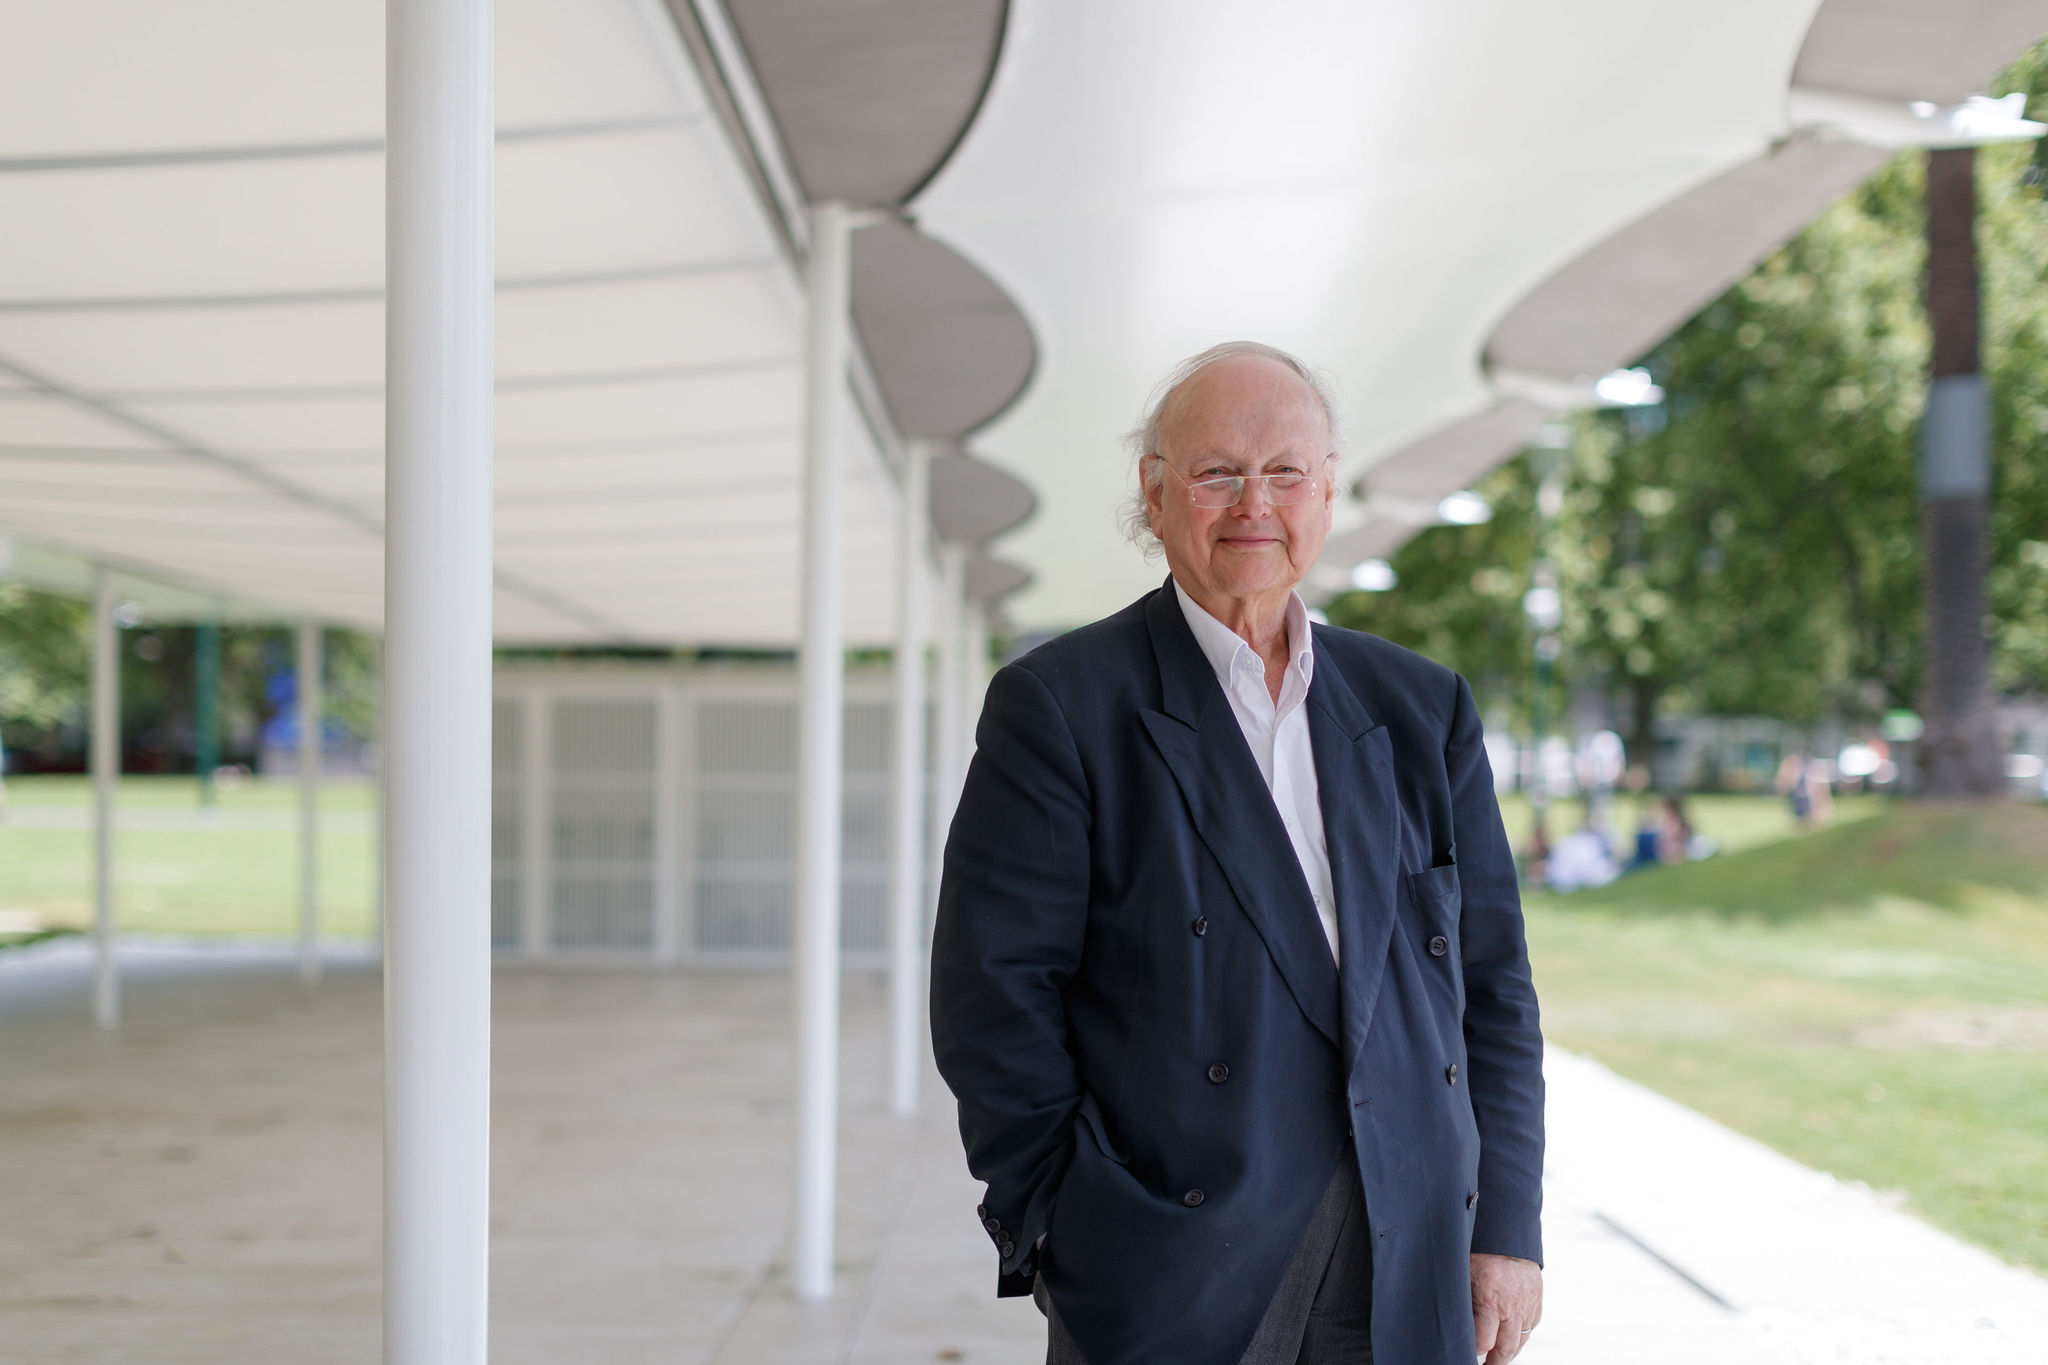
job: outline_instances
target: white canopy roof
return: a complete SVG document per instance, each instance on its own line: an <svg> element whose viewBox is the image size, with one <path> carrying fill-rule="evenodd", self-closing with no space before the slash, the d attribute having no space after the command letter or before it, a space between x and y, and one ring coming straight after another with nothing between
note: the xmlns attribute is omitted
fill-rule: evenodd
<svg viewBox="0 0 2048 1365"><path fill-rule="evenodd" d="M201 8L98 0L54 6L15 0L0 8L0 350L0 504L8 529L288 611L372 627L380 616L382 448L382 4L217 0ZM664 14L623 0L499 0L497 630L502 639L786 643L795 635L801 290ZM874 440L848 408L854 438L846 572L857 583L888 583L895 496ZM849 593L852 638L887 638L890 593Z"/></svg>
<svg viewBox="0 0 2048 1365"><path fill-rule="evenodd" d="M1131 483L1119 436L1137 421L1147 389L1182 356L1242 336L1286 347L1333 375L1349 437L1346 479L1367 478L1376 462L1476 418L1460 468L1423 444L1400 491L1430 505L1518 447L1546 410L1504 401L1482 365L1495 327L1548 279L1619 232L1791 138L1787 99L1817 0L1724 0L1713 5L1577 0L1548 4L1370 5L1275 0L1252 11L1224 0L1137 0L1097 7L1017 0L1010 43L980 120L917 207L922 225L984 265L1017 299L1041 336L1041 374L1021 404L977 439L978 451L1032 480L1045 510L1005 547L1038 576L1010 607L1017 618L1046 627L1088 620L1153 585L1160 574L1115 539L1108 510ZM1520 334L1522 360L1570 387L1579 357L1553 351L1577 322L1629 347L1606 362L1626 364L1877 163L1878 155L1853 146L1826 166L1749 196L1750 219L1712 225L1732 253L1687 238L1688 223L1661 224L1645 245L1657 265L1615 292L1603 277L1570 282ZM1829 0L1824 80L1893 97L1924 70L1920 98L1945 98L1960 69L1983 81L2048 27L2048 5ZM1324 584L1341 583L1350 564L1414 533L1397 522L1365 546L1366 505L1354 495L1341 510Z"/></svg>
<svg viewBox="0 0 2048 1365"><path fill-rule="evenodd" d="M2048 24L2048 0L1565 0L1551 5L1356 5L1337 0L1117 0L1116 4L950 7L922 132L870 166L905 192L979 92L991 33L1001 54L968 134L911 205L920 228L966 262L891 226L856 253L856 304L888 402L854 385L846 566L851 640L889 637L898 431L957 420L946 400L972 369L954 342L919 347L915 311L889 307L892 293L927 292L990 350L1001 394L1032 366L1029 338L999 318L1001 285L1036 332L1036 371L1020 399L969 443L1035 492L1038 512L1001 549L1037 577L1008 607L1020 626L1067 627L1114 609L1157 578L1112 526L1130 471L1118 444L1156 378L1185 353L1239 335L1290 347L1334 374L1350 434L1347 470L1416 498L1452 490L1513 449L1543 413L1486 373L1489 346L1569 386L1591 358L1662 334L1877 160L1841 146L1774 163L1795 78L1891 99L1910 88L1946 100L1965 71L1985 77ZM381 3L0 2L0 530L261 610L375 627L381 600L382 330ZM781 180L735 126L729 48L707 69L703 31L743 33L804 178L851 168L876 120L834 120L832 100L876 100L908 83L907 42L939 22L927 0L875 0L867 21L805 46L806 11L792 0L733 0L737 31L713 1L499 0L497 632L506 641L790 644L796 631L801 296ZM1331 556L1340 569L1391 534L1349 496ZM966 472L947 486L978 489L1003 516L952 518L985 531L1030 511L1031 498ZM893 61L875 82L820 83L820 63L863 61L863 42ZM1021 576L992 566L973 577L995 591Z"/></svg>

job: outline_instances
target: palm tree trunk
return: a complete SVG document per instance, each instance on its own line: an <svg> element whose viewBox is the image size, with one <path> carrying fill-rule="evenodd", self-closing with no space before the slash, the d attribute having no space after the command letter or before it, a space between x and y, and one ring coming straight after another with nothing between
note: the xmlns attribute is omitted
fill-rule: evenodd
<svg viewBox="0 0 2048 1365"><path fill-rule="evenodd" d="M1931 151L1927 167L1926 196L1928 257L1925 292L1932 343L1931 381L1920 446L1925 672L1923 715L1926 725L1920 764L1922 795L1947 797L1992 796L2003 790L2003 762L1988 679L1989 645L1984 629L1987 513L1990 474L1988 401L1979 366L1979 283L1975 244L1974 150L1963 148Z"/></svg>

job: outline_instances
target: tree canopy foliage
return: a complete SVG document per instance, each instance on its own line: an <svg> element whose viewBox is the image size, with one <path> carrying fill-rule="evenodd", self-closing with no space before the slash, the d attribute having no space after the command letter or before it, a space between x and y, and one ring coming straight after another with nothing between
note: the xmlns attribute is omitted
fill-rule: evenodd
<svg viewBox="0 0 2048 1365"><path fill-rule="evenodd" d="M0 742L39 763L82 763L90 695L91 611L87 602L0 582ZM169 770L183 770L191 759L196 706L193 627L144 625L118 631L123 748ZM289 687L280 680L297 666L291 633L286 629L238 624L221 627L220 713L230 758L253 759L262 724L289 707ZM377 697L373 640L355 632L331 629L324 633L325 712L329 720L362 737L374 734Z"/></svg>

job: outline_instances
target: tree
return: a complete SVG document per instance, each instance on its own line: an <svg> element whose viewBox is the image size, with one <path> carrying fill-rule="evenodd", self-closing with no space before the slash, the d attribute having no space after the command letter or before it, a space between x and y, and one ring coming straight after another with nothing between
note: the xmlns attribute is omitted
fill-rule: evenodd
<svg viewBox="0 0 2048 1365"><path fill-rule="evenodd" d="M0 583L0 732L9 746L34 733L82 723L86 708L91 653L90 610L82 603L25 588L18 584Z"/></svg>
<svg viewBox="0 0 2048 1365"><path fill-rule="evenodd" d="M1984 796L1999 793L2004 778L1988 678L1988 650L1984 624L1986 510L1990 483L1988 407L1979 361L1979 277L1975 236L1977 212L1974 149L1956 148L1931 151L1926 166L1926 304L1931 336L1930 385L1920 442L1926 665L1925 737L1922 749L1922 788L1932 796Z"/></svg>

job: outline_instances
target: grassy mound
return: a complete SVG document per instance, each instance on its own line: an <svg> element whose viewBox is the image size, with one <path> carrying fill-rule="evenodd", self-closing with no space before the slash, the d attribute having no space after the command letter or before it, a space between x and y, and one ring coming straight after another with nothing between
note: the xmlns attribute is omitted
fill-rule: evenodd
<svg viewBox="0 0 2048 1365"><path fill-rule="evenodd" d="M1913 1211L2014 1261L2048 1271L2048 1023L2048 812L2036 806L1885 803L1867 817L1696 863L1637 873L1601 889L1528 900L1529 939L1547 1035L1817 1168L1903 1194Z"/></svg>
<svg viewBox="0 0 2048 1365"><path fill-rule="evenodd" d="M1867 818L1698 862L1647 870L1569 897L1573 909L1617 908L1633 912L1704 912L1778 920L1808 917L1820 912L1871 908L1889 898L1956 910L1974 901L1986 889L2048 900L2048 807L2030 804L1898 802Z"/></svg>

